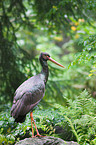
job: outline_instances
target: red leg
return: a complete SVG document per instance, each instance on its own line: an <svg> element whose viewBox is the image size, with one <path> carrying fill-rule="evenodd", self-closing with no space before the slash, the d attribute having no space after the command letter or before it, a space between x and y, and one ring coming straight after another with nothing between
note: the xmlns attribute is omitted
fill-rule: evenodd
<svg viewBox="0 0 96 145"><path fill-rule="evenodd" d="M34 136L33 126L32 121L33 123L33 116L31 111L30 113L31 122L32 132L32 139Z"/></svg>
<svg viewBox="0 0 96 145"><path fill-rule="evenodd" d="M32 131L32 137L36 137L37 136L42 137L42 135L40 135L35 123L33 118L33 114L34 113L30 112L31 121ZM33 127L32 121L33 122L37 133L38 134L34 136Z"/></svg>
<svg viewBox="0 0 96 145"><path fill-rule="evenodd" d="M36 137L37 136L42 137L42 135L40 135L36 125L35 122L33 122L37 133L38 134L34 136Z"/></svg>

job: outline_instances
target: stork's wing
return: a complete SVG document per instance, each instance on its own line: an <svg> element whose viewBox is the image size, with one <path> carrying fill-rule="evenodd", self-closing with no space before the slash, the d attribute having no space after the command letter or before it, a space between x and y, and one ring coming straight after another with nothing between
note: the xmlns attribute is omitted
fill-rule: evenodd
<svg viewBox="0 0 96 145"><path fill-rule="evenodd" d="M45 85L43 81L42 80L38 80L38 85L35 81L33 85L32 81L31 79L29 84L29 82L28 80L24 82L16 91L15 96L13 102L13 104L11 110L11 115L16 119L20 114L20 116L25 115L37 105L40 101L44 95ZM30 82L31 84L30 86Z"/></svg>

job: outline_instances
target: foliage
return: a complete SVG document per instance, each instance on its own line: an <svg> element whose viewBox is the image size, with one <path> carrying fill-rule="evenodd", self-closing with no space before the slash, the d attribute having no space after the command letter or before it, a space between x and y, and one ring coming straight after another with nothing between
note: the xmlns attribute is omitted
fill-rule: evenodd
<svg viewBox="0 0 96 145"><path fill-rule="evenodd" d="M88 143L90 144L95 138L96 132L95 128L96 130L96 122L95 124L96 120L95 116L96 110L96 100L95 100L88 95L88 93L86 90L84 91L79 95L81 96L76 97L74 101L70 100L68 100L69 104L69 107L67 109L67 114L66 112L68 119L69 123L71 126L70 121L73 124L74 128L72 126L72 129L75 133L78 141L79 141L80 144L84 143ZM64 113L65 115L65 110Z"/></svg>
<svg viewBox="0 0 96 145"><path fill-rule="evenodd" d="M79 36L84 38L85 39L85 35L83 34L89 35L90 32L94 32L95 28L90 25L86 24L86 18L88 21L87 16L86 17L84 13L85 13L92 17L90 18L90 22L94 20L95 13L93 13L93 12L95 8L95 4L94 0L90 2L90 1L79 2L77 1L68 1L66 2L62 0L62 1L49 2L47 6L47 1L44 2L42 1L22 1L20 2L16 0L13 3L11 0L7 1L6 0L2 0L0 3L1 6L0 13L1 11L0 24L1 29L0 34L1 39L0 40L0 45L1 63L0 67L1 71L0 75L1 87L0 91L1 93L1 101L7 98L8 101L10 101L10 95L11 97L11 102L12 100L13 94L17 87L25 80L29 77L33 75L37 73L38 71L34 65L38 65L37 59L35 59L36 54L38 53L37 50L44 51L48 51L51 55L52 56L57 59L62 58L61 62L65 61L66 60L61 57L64 52L66 53L67 49L63 48L63 47L60 43L64 44L63 39L69 35L76 38ZM68 49L72 59L68 61L73 61L74 64L79 63L80 63L82 59L82 63L86 61L86 60L90 61L90 60L95 54L89 57L89 50L82 54L82 53L78 56L77 57L74 63L71 52L75 53L74 52L74 42L76 45L76 40L72 39L73 43L69 44ZM51 20L49 19L53 17L53 18L57 18L55 19L56 29L58 26L56 25L63 26L66 30L67 26L71 28L72 32L70 30L66 32L66 36L61 36L64 35L60 32L58 32L62 34L58 37L58 33L52 29L51 29L52 31L48 34L44 31L47 31L47 28L52 28L50 26ZM45 15L46 18L49 23L45 27L45 20L43 16L41 15ZM58 89L58 93L61 92L59 87L60 86L56 85ZM61 7L65 7L65 10L64 8L61 15ZM77 53L81 48L86 46L80 46L78 44L79 49ZM59 73L63 73L59 70L56 74L57 77ZM91 75L95 74L93 69L89 71L92 71ZM54 19L52 19L52 26L54 26ZM40 20L38 25L36 21L37 19ZM85 45L86 39L81 41L85 43L83 44ZM85 8L84 11L81 11L81 7L83 10L83 6ZM44 25L39 25L40 23L44 22ZM39 17L43 17L42 22ZM60 26L60 31L64 31ZM67 55L66 61L70 56ZM80 45L80 40L76 39L79 43ZM94 40L94 49L95 47L95 38ZM52 16L53 14L53 9L54 11L54 17ZM50 85L53 86L52 82ZM61 21L58 23L59 19ZM60 22L63 21L63 24ZM49 88L51 87L48 84ZM94 25L95 27L95 23L93 23ZM67 65L69 62L67 61ZM53 76L49 78L53 78ZM63 17L66 16L67 14L67 17ZM63 20L66 19L66 21ZM66 57L65 54L64 57ZM88 3L89 5L86 4ZM75 10L74 8L75 5ZM59 40L60 42L57 41ZM57 45L55 44L58 43ZM88 55L87 57L85 56ZM35 73L34 72L35 69Z"/></svg>
<svg viewBox="0 0 96 145"><path fill-rule="evenodd" d="M95 118L96 110L96 100L91 97L85 89L78 97L77 95L73 101L71 100L73 99L67 99L68 107L66 105L65 107L58 104L54 104L55 109L50 109L42 110L40 106L36 108L36 109L33 114L38 128L40 132L44 135L49 135L60 137L65 140L71 140L78 141L79 144L90 144L95 145L96 141L96 116ZM21 124L17 124L13 122L13 118L10 118L10 114L7 113L3 111L2 112L0 115L0 123L1 127L0 128L1 138L0 143L6 144L10 143L11 144L15 142L17 140L24 138L26 135L29 136L31 135L31 126L29 116L28 114L25 122ZM9 109L7 105L7 109L10 110L10 106L9 104ZM35 127L34 130L35 132ZM61 131L62 129L62 133Z"/></svg>
<svg viewBox="0 0 96 145"><path fill-rule="evenodd" d="M71 17L72 17L76 20L81 19L79 18L83 18L87 21L89 22L93 19L90 18L95 18L96 11L95 10L96 4L94 0L90 1L90 0L85 1L67 0L68 1L62 0L52 0L49 2L46 0L45 1L41 0L34 0L33 8L35 9L36 13L36 17L39 22L40 23L44 24L42 25L48 27L49 30L54 30L58 29L58 32L63 26L63 29L66 33L66 28L68 33L68 30L70 30L71 24Z"/></svg>
<svg viewBox="0 0 96 145"><path fill-rule="evenodd" d="M79 142L80 145L85 144L96 145L96 116L95 118L96 112L96 54L96 24L95 20L96 14L96 4L95 0L76 1L70 0L67 1L63 0L59 1L57 0L53 1L31 0L26 1L26 0L21 1L13 0L1 0L0 3L0 144L13 144L17 141L26 137L31 137L31 125L28 113L26 120L23 124L16 124L13 119L10 115L10 111L15 90L22 82L41 71L41 67L39 67L39 63L38 58L41 51L49 53L51 57L62 64L66 67L64 70L48 62L50 73L46 87L45 95L43 99L38 107L34 112L34 117L36 121L37 126L42 134L46 135L50 135L57 136L65 140L73 140Z"/></svg>

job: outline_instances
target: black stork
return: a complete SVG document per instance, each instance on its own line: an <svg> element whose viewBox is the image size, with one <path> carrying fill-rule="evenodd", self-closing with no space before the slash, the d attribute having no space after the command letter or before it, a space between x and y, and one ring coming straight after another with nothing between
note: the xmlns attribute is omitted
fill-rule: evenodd
<svg viewBox="0 0 96 145"><path fill-rule="evenodd" d="M47 82L49 73L48 68L47 60L49 60L54 63L62 67L64 67L64 66L52 59L48 53L43 53L43 51L40 55L39 59L40 61L41 67L42 65L42 70L39 74L32 77L27 80L20 85L15 92L15 94L12 107L11 110L11 117L12 115L15 119L15 122L19 122L21 123L25 121L26 115L26 114L30 112L31 123L32 131L32 137L40 136L38 137L42 136L40 135L33 118L33 108L40 102L44 95L45 90L45 86ZM32 124L33 122L37 133L38 134L34 136L33 128L33 124Z"/></svg>

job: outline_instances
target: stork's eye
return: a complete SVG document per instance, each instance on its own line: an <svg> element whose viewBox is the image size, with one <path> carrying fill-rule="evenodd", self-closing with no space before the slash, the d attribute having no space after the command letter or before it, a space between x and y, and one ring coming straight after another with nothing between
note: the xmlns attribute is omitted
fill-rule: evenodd
<svg viewBox="0 0 96 145"><path fill-rule="evenodd" d="M51 56L50 55L46 53L44 54L43 52L42 57L44 60L49 60L47 59Z"/></svg>
<svg viewBox="0 0 96 145"><path fill-rule="evenodd" d="M45 59L47 59L47 55L45 54L43 54L43 59L47 60Z"/></svg>

